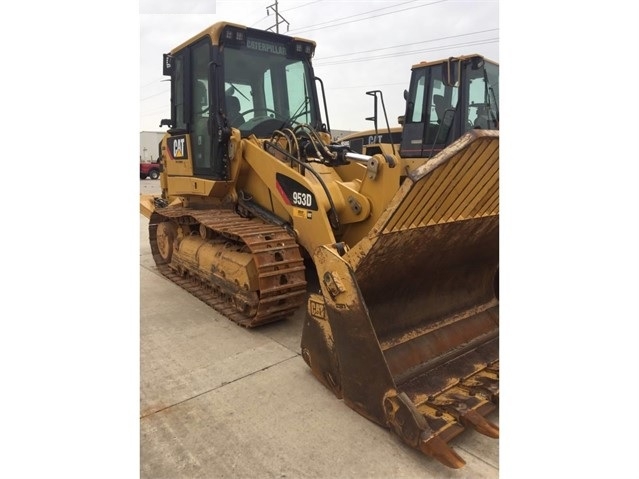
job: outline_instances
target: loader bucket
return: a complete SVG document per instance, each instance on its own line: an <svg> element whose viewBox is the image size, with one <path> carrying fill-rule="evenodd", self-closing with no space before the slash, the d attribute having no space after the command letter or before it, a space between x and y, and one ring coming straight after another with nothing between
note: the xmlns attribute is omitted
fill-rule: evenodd
<svg viewBox="0 0 639 479"><path fill-rule="evenodd" d="M498 303L495 290L498 267L499 210L498 187L499 132L473 130L413 172L405 181L369 235L345 253L338 244L319 247L314 256L322 293L310 295L302 339L302 354L315 376L349 406L367 418L393 430L409 445L453 468L462 467L465 462L447 443L469 426L490 437L499 437L498 427L485 418L499 404Z"/></svg>

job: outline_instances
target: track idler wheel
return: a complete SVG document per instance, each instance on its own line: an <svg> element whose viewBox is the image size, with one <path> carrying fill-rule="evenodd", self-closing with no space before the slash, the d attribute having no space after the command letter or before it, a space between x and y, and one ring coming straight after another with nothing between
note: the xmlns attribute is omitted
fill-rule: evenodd
<svg viewBox="0 0 639 479"><path fill-rule="evenodd" d="M167 221L158 224L156 240L159 253L162 258L166 263L170 263L172 257L174 246L174 242L177 235L177 227L171 222Z"/></svg>

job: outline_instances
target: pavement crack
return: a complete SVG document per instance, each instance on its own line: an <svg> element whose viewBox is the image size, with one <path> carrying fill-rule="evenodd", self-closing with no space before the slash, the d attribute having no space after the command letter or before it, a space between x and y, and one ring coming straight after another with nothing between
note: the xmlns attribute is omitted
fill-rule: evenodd
<svg viewBox="0 0 639 479"><path fill-rule="evenodd" d="M229 381L224 381L219 385L199 393L193 396L161 408L140 416L140 420L150 417L158 413L188 402L199 397L234 383L238 381L269 369L273 367L297 358L299 354L295 354L290 357L274 363L257 370L248 373L242 376L240 376Z"/></svg>
<svg viewBox="0 0 639 479"><path fill-rule="evenodd" d="M493 464L493 463L488 461L484 458L478 455L471 450L460 445L456 445L456 448L463 450L470 455L471 455L480 461L493 468L498 469L499 469L498 465Z"/></svg>

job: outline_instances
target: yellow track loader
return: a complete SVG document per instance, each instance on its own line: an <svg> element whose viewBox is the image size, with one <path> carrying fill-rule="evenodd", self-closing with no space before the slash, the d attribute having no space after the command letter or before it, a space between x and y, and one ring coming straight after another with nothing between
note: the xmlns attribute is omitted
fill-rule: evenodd
<svg viewBox="0 0 639 479"><path fill-rule="evenodd" d="M323 86L311 68L315 42L224 22L213 25L163 56L163 72L171 78L171 118L160 123L169 127L159 146L161 196L140 196L140 210L149 220L149 236L153 257L160 272L241 326L252 327L285 318L306 303L307 311L301 342L302 355L315 377L360 414L396 432L407 444L453 468L465 463L446 443L468 426L495 438L499 429L484 418L495 408L498 398L498 305L494 285L498 267L498 130L468 128L468 86L484 83L485 103L495 102L493 76L480 57L451 59L423 67L428 79L415 92L422 102L406 102L422 123L420 140L430 140L430 97L434 84L442 94L458 95L446 135L425 154L420 142L418 158L383 152L372 156L355 153L345 146L332 143ZM319 287L307 292L309 274L317 274Z"/></svg>

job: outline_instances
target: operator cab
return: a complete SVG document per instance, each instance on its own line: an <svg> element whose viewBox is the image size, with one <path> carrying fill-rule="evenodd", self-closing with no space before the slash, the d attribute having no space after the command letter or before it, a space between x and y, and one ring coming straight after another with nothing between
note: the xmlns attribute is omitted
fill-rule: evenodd
<svg viewBox="0 0 639 479"><path fill-rule="evenodd" d="M472 55L435 62L423 62L413 66L409 91L405 92L406 106L405 121L399 155L405 158L424 158L433 156L459 138L470 129L477 128L499 130L499 112L498 65L478 55Z"/></svg>
<svg viewBox="0 0 639 479"><path fill-rule="evenodd" d="M228 142L233 128L238 129L242 137L253 135L259 138L269 138L274 131L305 123L317 130L323 130L311 61L315 48L315 42L222 22L205 30L164 57L164 75L171 75L171 120L162 120L162 124L170 127L168 132L175 140L185 138L193 164L193 175L218 180L229 180Z"/></svg>

